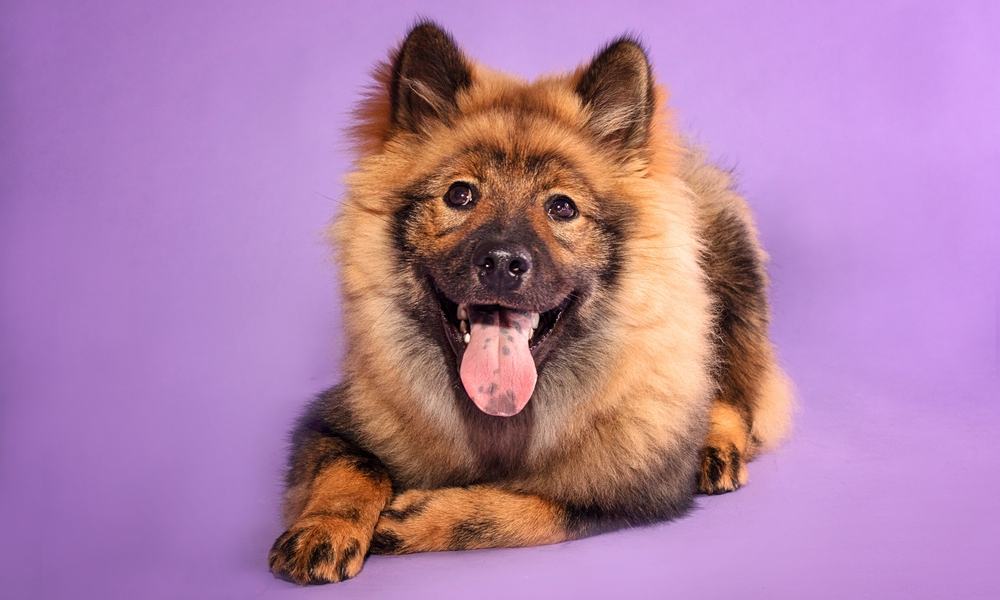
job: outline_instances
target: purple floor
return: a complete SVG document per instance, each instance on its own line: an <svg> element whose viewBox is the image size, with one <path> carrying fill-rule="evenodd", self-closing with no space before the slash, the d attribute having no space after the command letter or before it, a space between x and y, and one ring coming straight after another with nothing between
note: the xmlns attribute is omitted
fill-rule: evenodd
<svg viewBox="0 0 1000 600"><path fill-rule="evenodd" d="M1000 4L993 2L614 2L591 8L572 2L425 3L405 10L392 3L238 2L48 2L13 0L0 6L0 596L7 598L348 598L401 596L443 598L571 597L844 598L1000 598L1000 36ZM527 76L572 67L620 31L638 31L650 46L657 74L670 87L680 126L738 172L773 258L774 336L801 398L796 433L785 447L751 465L751 485L733 495L699 499L697 510L681 521L549 547L370 559L360 577L343 585L299 589L269 575L265 553L279 529L277 510L286 431L307 397L335 381L342 351L334 278L321 231L336 207L349 159L341 133L370 69L419 13L442 21L475 58Z"/></svg>

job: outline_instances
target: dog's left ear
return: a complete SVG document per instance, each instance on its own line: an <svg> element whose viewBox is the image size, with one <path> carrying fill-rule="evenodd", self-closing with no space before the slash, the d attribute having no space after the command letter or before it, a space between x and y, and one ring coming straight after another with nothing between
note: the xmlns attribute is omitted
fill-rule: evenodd
<svg viewBox="0 0 1000 600"><path fill-rule="evenodd" d="M652 72L646 52L635 39L624 37L613 42L597 54L590 64L582 70L576 85L576 91L589 112L588 127L601 143L611 144L624 151L631 151L642 147L648 140L650 127L655 110L655 96Z"/></svg>
<svg viewBox="0 0 1000 600"><path fill-rule="evenodd" d="M456 97L459 92L470 85L472 81L471 70L466 59L449 34L432 21L422 21L413 27L400 47L393 61L389 90L390 96L392 126L414 132L419 131L422 124L432 120L449 121L457 107Z"/></svg>

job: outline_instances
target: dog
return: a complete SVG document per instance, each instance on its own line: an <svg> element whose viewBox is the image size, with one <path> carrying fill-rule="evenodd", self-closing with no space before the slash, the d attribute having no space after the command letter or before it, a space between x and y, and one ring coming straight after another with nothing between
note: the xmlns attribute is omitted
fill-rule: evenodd
<svg viewBox="0 0 1000 600"><path fill-rule="evenodd" d="M272 573L300 584L343 581L358 574L367 555L552 544L618 528L672 519L687 512L697 492L717 495L747 484L747 462L778 443L789 429L793 394L769 340L766 261L748 208L729 177L674 132L646 52L637 40L624 36L601 49L589 63L567 74L527 82L486 68L467 57L443 28L423 20L376 71L376 85L360 105L354 130L358 160L346 183L346 199L331 231L341 270L346 353L342 382L311 402L294 429L283 507L286 528L268 553Z"/></svg>

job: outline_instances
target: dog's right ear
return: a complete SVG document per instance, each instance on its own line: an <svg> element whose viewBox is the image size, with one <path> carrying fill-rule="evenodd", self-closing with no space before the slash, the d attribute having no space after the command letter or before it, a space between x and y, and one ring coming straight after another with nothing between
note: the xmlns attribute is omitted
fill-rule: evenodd
<svg viewBox="0 0 1000 600"><path fill-rule="evenodd" d="M576 91L588 111L589 117L588 125L592 132L601 143L626 153L643 147L647 142L651 123L655 112L655 94L652 72L646 52L637 40L627 35L613 42L600 51L588 66L579 72Z"/></svg>
<svg viewBox="0 0 1000 600"><path fill-rule="evenodd" d="M422 21L412 28L394 57L389 88L390 102L391 127L413 132L419 132L422 125L434 120L448 122L457 108L456 96L459 92L471 85L472 79L469 63L448 33L431 21Z"/></svg>

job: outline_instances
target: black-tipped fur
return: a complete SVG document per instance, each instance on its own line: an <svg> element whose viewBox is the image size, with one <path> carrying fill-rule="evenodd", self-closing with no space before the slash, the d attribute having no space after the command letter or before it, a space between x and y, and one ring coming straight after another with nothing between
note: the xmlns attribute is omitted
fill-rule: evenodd
<svg viewBox="0 0 1000 600"><path fill-rule="evenodd" d="M655 110L655 92L651 68L646 52L634 37L624 36L610 44L598 53L584 72L576 86L576 91L591 113L590 126L600 143L613 144L625 150L632 150L642 147L648 139L650 126Z"/></svg>
<svg viewBox="0 0 1000 600"><path fill-rule="evenodd" d="M418 131L423 120L435 118L447 120L452 111L456 108L455 97L458 92L471 84L471 73L468 63L450 35L432 21L423 20L414 26L399 49L393 62L390 84L391 117L394 125L405 130Z"/></svg>

